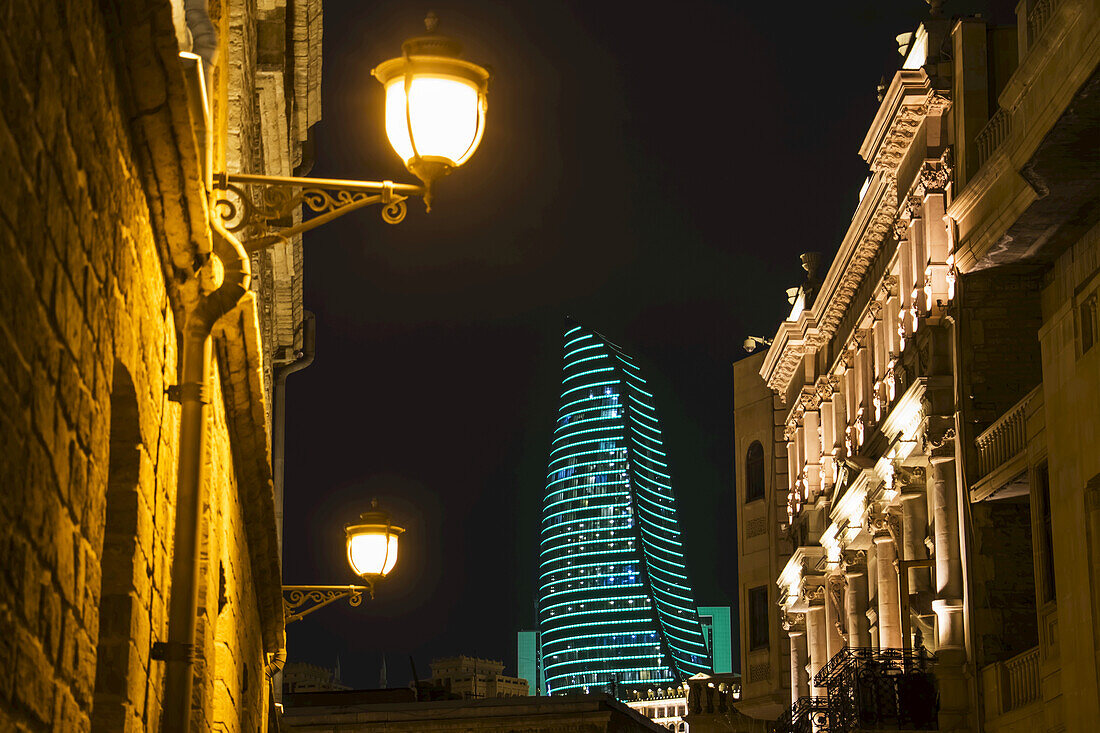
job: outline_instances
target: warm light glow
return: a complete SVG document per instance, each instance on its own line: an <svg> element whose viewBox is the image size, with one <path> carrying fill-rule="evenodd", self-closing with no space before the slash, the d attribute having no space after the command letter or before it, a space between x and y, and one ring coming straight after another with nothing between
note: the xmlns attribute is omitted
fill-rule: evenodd
<svg viewBox="0 0 1100 733"><path fill-rule="evenodd" d="M384 576L392 570L398 558L398 538L396 534L387 535L383 526L366 532L349 534L348 541L348 558L353 571L360 576Z"/></svg>
<svg viewBox="0 0 1100 733"><path fill-rule="evenodd" d="M409 92L410 103L406 111L405 76L397 76L386 83L386 133L391 144L407 166L418 153L422 158L442 159L453 167L461 165L473 154L479 144L483 128L484 105L483 98L474 82L456 76L417 74L412 79Z"/></svg>
<svg viewBox="0 0 1100 733"><path fill-rule="evenodd" d="M914 70L923 67L927 60L928 38L928 34L922 25L917 31L916 36L909 49L902 68L908 70Z"/></svg>

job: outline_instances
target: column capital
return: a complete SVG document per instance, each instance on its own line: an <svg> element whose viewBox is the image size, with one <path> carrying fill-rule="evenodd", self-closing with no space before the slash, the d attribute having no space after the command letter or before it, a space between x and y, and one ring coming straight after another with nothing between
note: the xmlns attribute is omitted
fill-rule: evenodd
<svg viewBox="0 0 1100 733"><path fill-rule="evenodd" d="M929 416L926 422L926 426L921 437L923 451L933 464L953 460L955 456L954 440L957 436L953 418L947 417Z"/></svg>
<svg viewBox="0 0 1100 733"><path fill-rule="evenodd" d="M873 506L868 512L866 526L876 544L887 541L893 541L896 545L901 533L900 519L895 511L892 511L890 507L884 507L876 511Z"/></svg>
<svg viewBox="0 0 1100 733"><path fill-rule="evenodd" d="M805 614L788 611L780 613L780 620L782 628L792 637L805 634Z"/></svg>
<svg viewBox="0 0 1100 733"><path fill-rule="evenodd" d="M866 574L867 570L867 550L844 550L842 554L842 559L843 571L846 576Z"/></svg>

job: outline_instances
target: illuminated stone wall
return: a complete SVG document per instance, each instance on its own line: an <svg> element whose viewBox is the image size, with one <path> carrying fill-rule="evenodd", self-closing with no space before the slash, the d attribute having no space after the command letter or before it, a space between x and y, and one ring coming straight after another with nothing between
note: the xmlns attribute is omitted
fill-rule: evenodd
<svg viewBox="0 0 1100 733"><path fill-rule="evenodd" d="M167 398L166 389L177 382L178 334L185 312L199 294L193 268L198 247L210 236L201 220L202 188L177 53L177 33L169 0L45 3L23 0L7 5L0 31L0 396L0 714L0 729L143 730L160 727L164 664L151 658L152 644L166 638L176 483L179 406ZM265 730L268 705L264 655L276 651L282 620L262 366L265 362L255 302L251 297L220 322L215 332L215 362L208 390L208 479L203 490L204 510L194 729ZM241 24L255 23L253 4L239 3Z"/></svg>

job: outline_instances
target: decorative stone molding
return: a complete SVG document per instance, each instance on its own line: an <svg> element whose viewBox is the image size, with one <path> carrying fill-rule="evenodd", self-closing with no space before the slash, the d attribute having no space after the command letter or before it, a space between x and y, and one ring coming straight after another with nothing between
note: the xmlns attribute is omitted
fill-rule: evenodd
<svg viewBox="0 0 1100 733"><path fill-rule="evenodd" d="M881 320L884 307L883 301L876 299L869 301L868 308L868 312L873 322Z"/></svg>
<svg viewBox="0 0 1100 733"><path fill-rule="evenodd" d="M863 573L867 573L867 554L866 550L844 550L841 556L844 572L854 574Z"/></svg>
<svg viewBox="0 0 1100 733"><path fill-rule="evenodd" d="M894 543L900 547L899 541L901 536L901 522L896 513L888 508L876 511L872 508L868 511L866 527L868 531L877 539L888 535Z"/></svg>
<svg viewBox="0 0 1100 733"><path fill-rule="evenodd" d="M932 88L921 103L900 106L870 165L871 172L881 171L891 175L896 175L898 166L908 150L925 116L942 113L951 103L946 93Z"/></svg>
<svg viewBox="0 0 1100 733"><path fill-rule="evenodd" d="M825 584L817 584L815 585L804 585L800 593L801 600L807 605L812 606L824 605L826 598Z"/></svg>
<svg viewBox="0 0 1100 733"><path fill-rule="evenodd" d="M780 623L782 628L790 634L805 633L805 614L788 611L780 611Z"/></svg>
<svg viewBox="0 0 1100 733"><path fill-rule="evenodd" d="M848 584L846 577L841 573L828 576L825 586L829 603L831 604L835 614L837 630L843 637L847 638L847 615L844 602L844 596Z"/></svg>

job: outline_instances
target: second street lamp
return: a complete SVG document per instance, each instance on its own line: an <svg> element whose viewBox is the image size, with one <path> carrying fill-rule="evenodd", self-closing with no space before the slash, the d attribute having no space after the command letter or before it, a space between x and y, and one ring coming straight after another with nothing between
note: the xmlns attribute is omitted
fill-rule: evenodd
<svg viewBox="0 0 1100 733"><path fill-rule="evenodd" d="M364 593L373 598L375 583L390 573L397 562L399 537L406 530L394 524L389 513L379 508L377 500L373 500L371 510L362 514L357 522L345 527L348 563L353 572L364 580L366 585L326 586L284 585L284 611L286 624L300 619L318 609L342 598L347 598L351 606L359 606Z"/></svg>

